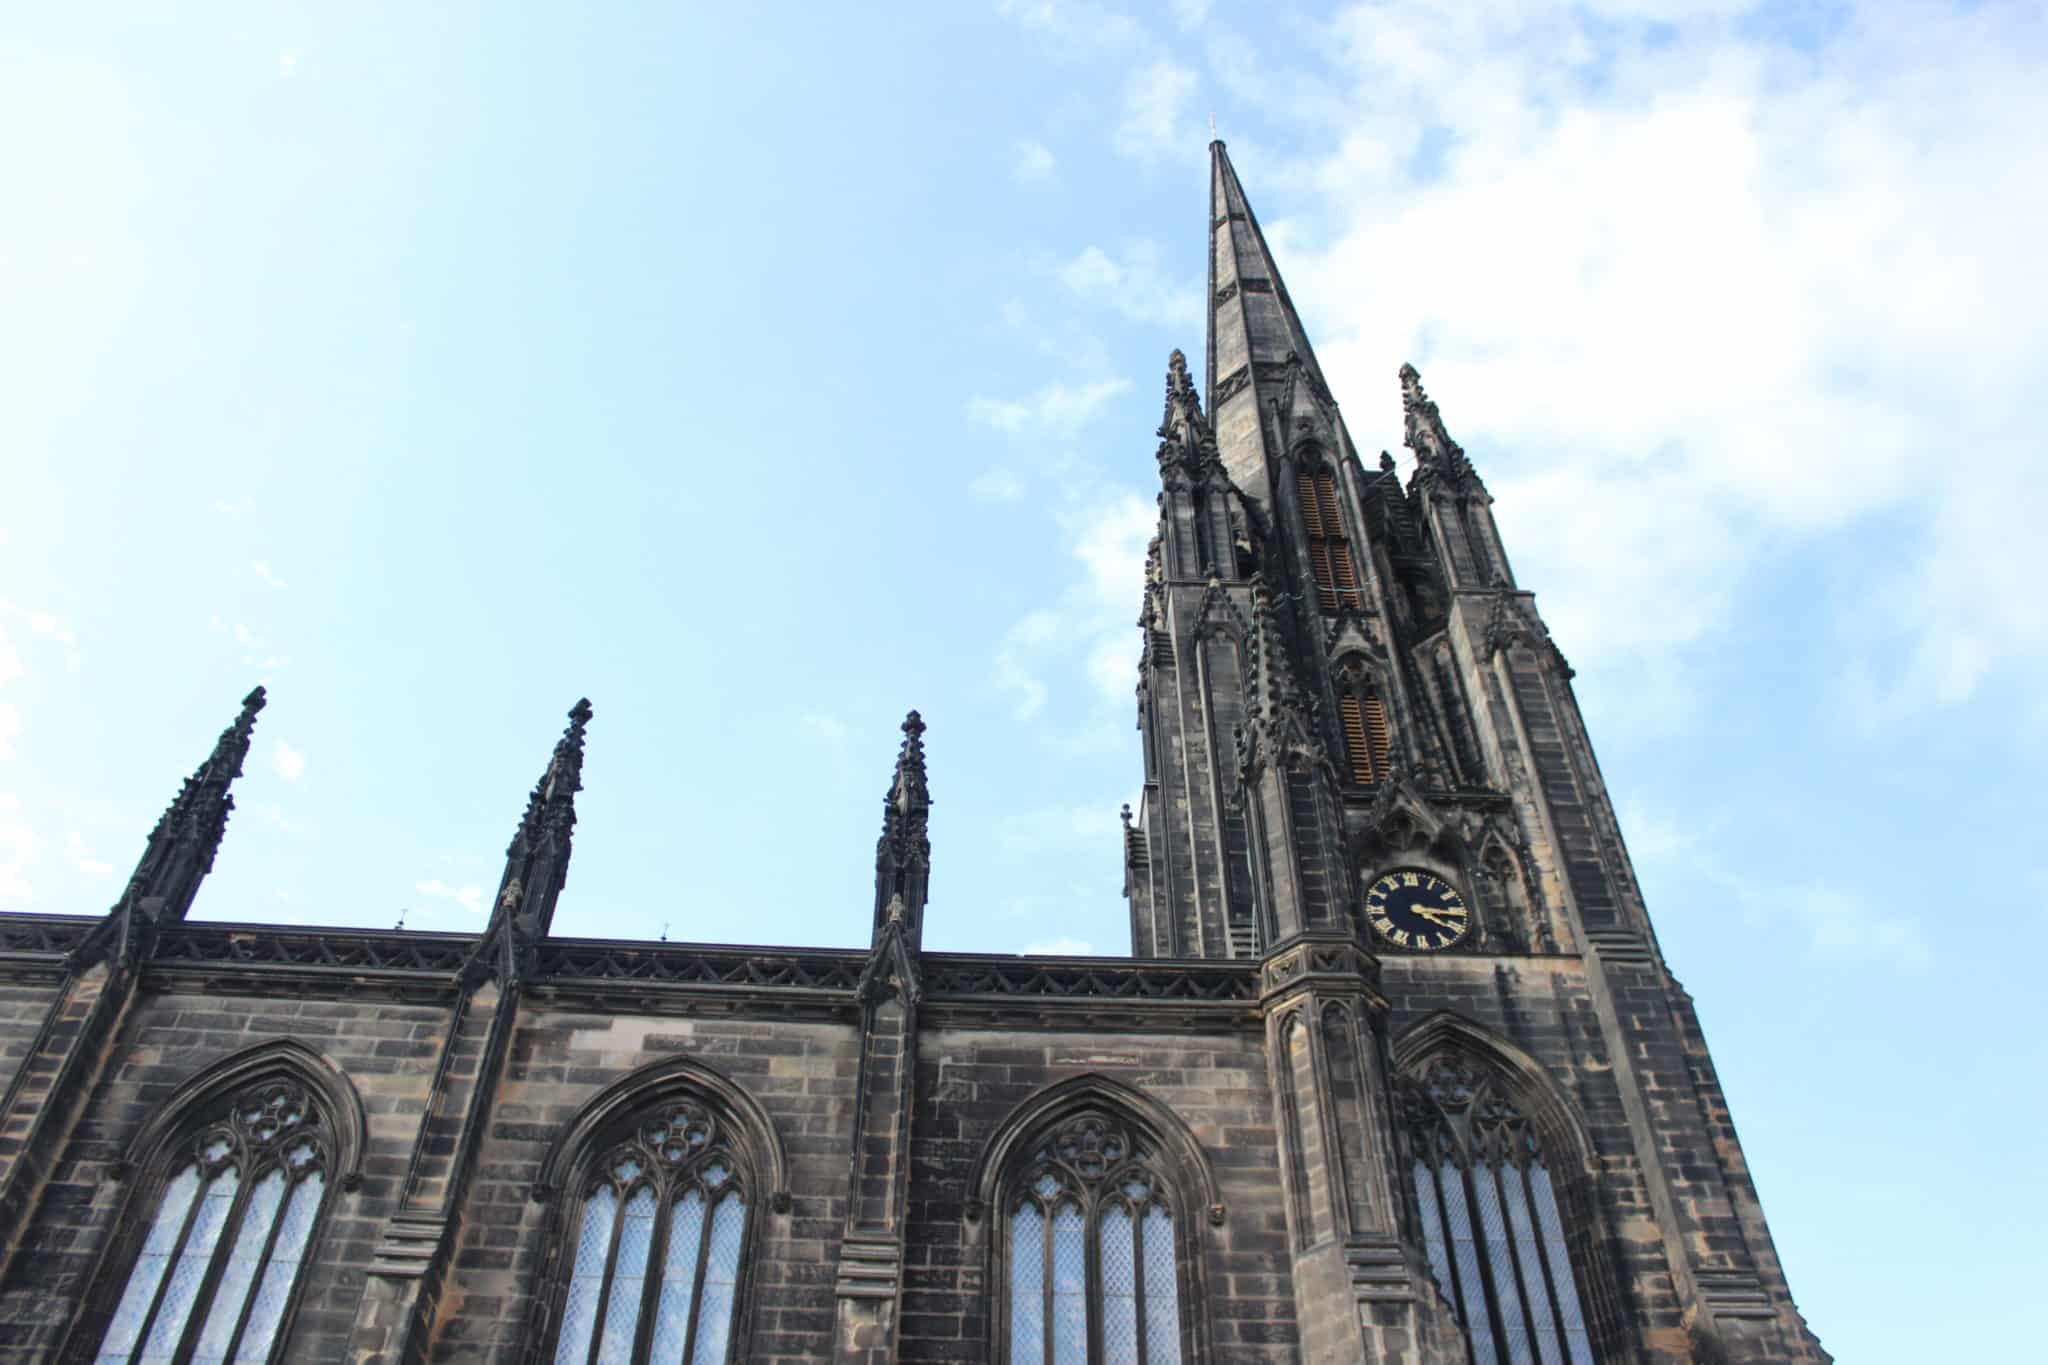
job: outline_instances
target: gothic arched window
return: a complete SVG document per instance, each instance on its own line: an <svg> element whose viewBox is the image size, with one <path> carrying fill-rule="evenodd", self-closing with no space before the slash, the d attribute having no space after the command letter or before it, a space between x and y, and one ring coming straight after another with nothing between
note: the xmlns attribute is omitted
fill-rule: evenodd
<svg viewBox="0 0 2048 1365"><path fill-rule="evenodd" d="M1496 1080L1457 1055L1441 1054L1425 1062L1400 1083L1402 1130L1428 1261L1439 1288L1456 1307L1476 1365L1593 1365L1594 1359L1577 1280L1570 1260L1555 1181L1534 1127Z"/></svg>
<svg viewBox="0 0 2048 1365"><path fill-rule="evenodd" d="M671 1099L650 1108L593 1148L602 1154L587 1166L578 1204L567 1222L567 1268L552 1359L559 1365L644 1365L723 1365L734 1357L752 1190L750 1172L731 1136L711 1110L689 1099Z"/></svg>
<svg viewBox="0 0 2048 1365"><path fill-rule="evenodd" d="M180 1122L145 1175L149 1221L94 1359L100 1365L152 1362L200 1365L270 1361L278 1356L284 1322L336 1167L337 1136L305 1084L293 1077L272 1075L199 1107Z"/></svg>
<svg viewBox="0 0 2048 1365"><path fill-rule="evenodd" d="M1180 1365L1182 1340L1173 1196L1159 1161L1131 1127L1109 1113L1092 1109L1069 1115L1033 1144L1009 1181L1002 1228L1005 1240L1008 1365Z"/></svg>
<svg viewBox="0 0 2048 1365"><path fill-rule="evenodd" d="M1321 608L1325 612L1363 608L1364 602L1342 514L1337 481L1327 468L1303 469L1297 471L1297 490L1308 541L1307 548Z"/></svg>

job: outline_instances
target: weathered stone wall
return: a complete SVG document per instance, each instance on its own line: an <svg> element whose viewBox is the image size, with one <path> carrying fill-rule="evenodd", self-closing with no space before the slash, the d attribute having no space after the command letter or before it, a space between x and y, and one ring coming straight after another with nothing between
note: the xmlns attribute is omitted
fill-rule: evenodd
<svg viewBox="0 0 2048 1365"><path fill-rule="evenodd" d="M1186 1214L1200 1221L1202 1303L1183 1306L1205 1317L1211 1361L1276 1362L1299 1359L1273 1108L1259 1023L1232 1030L1170 1034L1122 1029L1082 1032L937 1027L920 1039L919 1094L911 1184L910 1250L904 1276L903 1361L981 1361L990 1358L990 1239L1003 1233L1003 1210L986 1208L972 1222L965 1216L983 1152L1022 1102L1057 1082L1092 1073L1123 1084L1166 1106L1191 1129L1211 1164L1225 1212L1222 1224L1210 1225L1194 1191L1184 1191Z"/></svg>
<svg viewBox="0 0 2048 1365"><path fill-rule="evenodd" d="M511 1361L531 1329L531 1297L553 1219L532 1196L542 1162L559 1134L599 1091L640 1067L681 1054L697 1059L741 1087L765 1110L779 1132L789 1164L790 1211L763 1210L762 1237L753 1249L751 1362L791 1362L830 1359L833 1333L833 1272L845 1205L858 1035L851 1025L772 1018L684 1017L589 1013L529 1003L514 1032L495 1114L486 1130L435 1355L436 1359Z"/></svg>
<svg viewBox="0 0 2048 1365"><path fill-rule="evenodd" d="M357 1192L333 1191L313 1245L291 1337L290 1360L308 1362L341 1361L381 1216L409 1157L446 1014L440 1007L361 998L289 999L237 993L229 982L214 980L202 990L143 993L134 1004L46 1192L9 1281L0 1292L0 1356L21 1362L46 1358L77 1311L131 1188L115 1174L135 1134L169 1094L201 1068L241 1049L276 1038L294 1038L316 1048L348 1076L361 1098L369 1122L363 1184ZM104 1275L118 1281L127 1267L108 1267Z"/></svg>
<svg viewBox="0 0 2048 1365"><path fill-rule="evenodd" d="M59 993L59 983L53 980L11 980L0 983L0 1093L12 1084L23 1060L42 1025L46 1012Z"/></svg>

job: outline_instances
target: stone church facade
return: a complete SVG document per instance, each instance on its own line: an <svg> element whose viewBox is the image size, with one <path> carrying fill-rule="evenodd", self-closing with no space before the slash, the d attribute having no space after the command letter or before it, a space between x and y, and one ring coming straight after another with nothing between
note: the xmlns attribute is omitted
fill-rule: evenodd
<svg viewBox="0 0 2048 1365"><path fill-rule="evenodd" d="M13 1361L473 1361L1531 1362L1828 1361L1793 1304L1691 1003L1661 956L1558 649L1507 562L1485 486L1409 367L1400 376L1412 477L1356 451L1222 144L1212 147L1207 393L1173 356L1157 446L1161 521L1147 561L1138 692L1145 794L1123 831L1133 957L1071 960L923 951L930 855L923 725L912 713L883 809L870 945L849 951L580 940L549 932L569 864L589 705L579 704L521 818L487 927L478 935L235 925L188 918L220 843L263 696L259 688L160 821L124 894L105 917L0 915L0 1356Z"/></svg>

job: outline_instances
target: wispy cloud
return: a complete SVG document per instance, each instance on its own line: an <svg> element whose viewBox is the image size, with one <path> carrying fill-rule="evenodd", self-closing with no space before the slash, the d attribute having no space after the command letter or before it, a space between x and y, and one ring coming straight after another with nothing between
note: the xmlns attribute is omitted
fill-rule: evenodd
<svg viewBox="0 0 2048 1365"><path fill-rule="evenodd" d="M19 796L0 792L0 903L25 904L34 900L34 890L27 876L28 869L36 862L40 852L41 840L22 816L22 803Z"/></svg>
<svg viewBox="0 0 2048 1365"><path fill-rule="evenodd" d="M1014 501L1021 498L1025 490L1023 480L1011 470L998 467L986 471L974 479L969 485L969 491L977 498L994 501Z"/></svg>
<svg viewBox="0 0 2048 1365"><path fill-rule="evenodd" d="M1092 244L1058 267L1056 274L1063 286L1080 301L1107 305L1128 318L1145 323L1192 327L1202 322L1202 283L1196 279L1171 280L1162 272L1160 251L1152 241L1132 243L1120 259Z"/></svg>
<svg viewBox="0 0 2048 1365"><path fill-rule="evenodd" d="M437 878L418 881L415 886L416 893L429 898L452 901L462 909L473 914L481 914L483 889L477 885L456 886Z"/></svg>
<svg viewBox="0 0 2048 1365"><path fill-rule="evenodd" d="M1112 140L1117 153L1145 163L1197 152L1203 144L1187 106L1199 82L1196 72L1162 56L1133 73L1124 90L1120 118Z"/></svg>
<svg viewBox="0 0 2048 1365"><path fill-rule="evenodd" d="M820 743L834 747L843 746L849 736L849 728L845 721L835 716L823 713L812 712L801 715L798 720L798 727L800 731Z"/></svg>
<svg viewBox="0 0 2048 1365"><path fill-rule="evenodd" d="M1118 54L1144 41L1144 29L1128 15L1085 0L998 0L996 11L1043 41L1055 55L1070 61Z"/></svg>
<svg viewBox="0 0 2048 1365"><path fill-rule="evenodd" d="M288 782L297 782L303 776L306 765L305 756L281 739L276 742L272 756L272 766L277 775Z"/></svg>
<svg viewBox="0 0 2048 1365"><path fill-rule="evenodd" d="M72 831L67 834L64 850L64 856L66 863L89 879L102 880L112 877L116 871L113 865L94 856L79 831Z"/></svg>
<svg viewBox="0 0 2048 1365"><path fill-rule="evenodd" d="M275 589L283 589L288 586L283 579L277 575L266 561L257 560L251 562L251 569L257 578Z"/></svg>
<svg viewBox="0 0 2048 1365"><path fill-rule="evenodd" d="M1015 156L1012 172L1013 179L1022 184L1041 183L1052 179L1056 166L1055 154L1043 143L1029 139L1021 139L1015 145Z"/></svg>
<svg viewBox="0 0 2048 1365"><path fill-rule="evenodd" d="M231 499L217 498L212 501L211 508L217 514L237 518L252 516L258 507L252 496L244 494Z"/></svg>
<svg viewBox="0 0 2048 1365"><path fill-rule="evenodd" d="M1094 956L1099 955L1092 943L1075 938L1062 936L1027 944L1023 950L1025 954L1037 956Z"/></svg>
<svg viewBox="0 0 2048 1365"><path fill-rule="evenodd" d="M1069 435L1095 418L1110 401L1131 388L1129 379L1111 378L1073 385L1055 380L1022 399L970 398L966 409L970 419L1011 436L1028 435L1039 437Z"/></svg>

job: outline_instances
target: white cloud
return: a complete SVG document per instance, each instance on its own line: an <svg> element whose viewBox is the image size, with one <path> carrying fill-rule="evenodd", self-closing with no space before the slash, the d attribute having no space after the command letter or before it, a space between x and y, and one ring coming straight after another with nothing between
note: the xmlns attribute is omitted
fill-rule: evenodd
<svg viewBox="0 0 2048 1365"><path fill-rule="evenodd" d="M22 719L19 707L12 702L0 701L0 760L15 757L12 741L22 733Z"/></svg>
<svg viewBox="0 0 2048 1365"><path fill-rule="evenodd" d="M1094 956L1099 955L1091 942L1063 936L1027 944L1023 951L1026 955L1043 956Z"/></svg>
<svg viewBox="0 0 2048 1365"><path fill-rule="evenodd" d="M438 879L419 880L415 885L416 894L432 898L452 901L464 910L474 914L482 914L481 899L484 891L477 885L455 886Z"/></svg>
<svg viewBox="0 0 2048 1365"><path fill-rule="evenodd" d="M22 803L16 795L0 793L0 903L26 904L34 899L34 890L26 876L27 869L37 862L42 842L33 829L21 819Z"/></svg>
<svg viewBox="0 0 2048 1365"><path fill-rule="evenodd" d="M2019 174L2048 115L2033 20L2008 7L1853 12L1811 53L1723 23L1724 5L1685 8L1649 25L1633 4L1523 9L1415 4L1351 8L1328 27L1328 68L1231 83L1340 149L1322 160L1252 171L1254 181L1294 187L1309 220L1266 222L1361 445L1391 445L1398 432L1393 370L1411 358L1491 484L1508 543L1567 655L1632 670L1659 659L1670 687L1683 687L1677 660L1723 630L1757 586L1744 575L1776 553L1849 528L1883 527L1897 547L1858 605L1843 614L1846 714L1870 719L1969 699L1989 677L2048 665L2048 600L2031 588L2036 552L2020 528L2048 518L2048 465L2037 457L2048 383L2048 279L2037 259L2048 230L2048 178Z"/></svg>
<svg viewBox="0 0 2048 1365"><path fill-rule="evenodd" d="M20 679L24 674L24 667L19 651L12 643L4 629L0 629L0 686Z"/></svg>
<svg viewBox="0 0 2048 1365"><path fill-rule="evenodd" d="M1019 476L1012 471L1002 468L993 468L976 477L969 485L969 490L975 497L993 501L1014 501L1020 499L1025 491L1023 482ZM4 666L4 658L0 658L0 666ZM0 672L0 680L4 680L4 672Z"/></svg>
<svg viewBox="0 0 2048 1365"><path fill-rule="evenodd" d="M251 571L262 581L275 589L284 589L287 585L284 580L277 576L267 561L257 560L251 562Z"/></svg>
<svg viewBox="0 0 2048 1365"><path fill-rule="evenodd" d="M1022 139L1015 144L1015 160L1013 166L1013 179L1022 184L1041 183L1052 178L1056 165L1054 153L1044 144L1034 140Z"/></svg>
<svg viewBox="0 0 2048 1365"><path fill-rule="evenodd" d="M1002 400L983 397L970 398L966 409L970 419L1012 436L1029 435L1037 438L1070 434L1094 418L1113 399L1131 388L1129 380L1114 377L1073 386L1056 380L1022 399Z"/></svg>
<svg viewBox="0 0 2048 1365"><path fill-rule="evenodd" d="M1162 271L1160 251L1153 242L1135 242L1119 260L1093 244L1057 268L1057 276L1068 291L1085 300L1105 303L1134 321L1191 328L1201 324L1203 283L1197 280L1169 280Z"/></svg>
<svg viewBox="0 0 2048 1365"><path fill-rule="evenodd" d="M232 499L215 498L210 506L216 514L237 518L245 517L254 514L257 505L253 497L245 494Z"/></svg>
<svg viewBox="0 0 2048 1365"><path fill-rule="evenodd" d="M1209 11L1209 0L1172 0L1171 6L1177 22L1184 28L1194 28L1206 21Z"/></svg>
<svg viewBox="0 0 2048 1365"><path fill-rule="evenodd" d="M295 782L301 778L305 770L306 762L304 755L280 739L276 742L272 757L273 769L284 781Z"/></svg>
<svg viewBox="0 0 2048 1365"><path fill-rule="evenodd" d="M1076 678L1085 682L1096 701L1127 701L1135 682L1139 637L1134 625L1141 598L1146 548L1157 526L1157 505L1124 487L1090 486L1074 492L1058 514L1069 552L1079 570L1052 606L1033 609L1017 621L998 643L992 671L993 690L1010 701L1014 719L1028 721L1041 714L1058 680Z"/></svg>
<svg viewBox="0 0 2048 1365"><path fill-rule="evenodd" d="M67 647L75 647L78 643L77 633L62 617L50 612L22 607L10 601L0 599L0 615L10 616L25 623L31 632L53 640Z"/></svg>
<svg viewBox="0 0 2048 1365"><path fill-rule="evenodd" d="M798 726L803 733L824 744L832 746L843 745L849 734L848 727L844 721L834 716L821 713L806 713L799 717Z"/></svg>
<svg viewBox="0 0 2048 1365"><path fill-rule="evenodd" d="M280 78L289 79L296 75L299 59L297 52L281 52L278 59L278 69Z"/></svg>
<svg viewBox="0 0 2048 1365"><path fill-rule="evenodd" d="M1143 29L1131 17L1084 0L998 0L997 11L1044 41L1055 55L1070 60L1093 58L1123 51L1143 41Z"/></svg>
<svg viewBox="0 0 2048 1365"><path fill-rule="evenodd" d="M284 833L293 834L303 832L304 826L287 815L281 806L275 803L263 803L252 808L251 814L268 826Z"/></svg>
<svg viewBox="0 0 2048 1365"><path fill-rule="evenodd" d="M1776 924L1789 915L1807 927L1811 952L1820 957L1843 961L1883 961L1907 969L1925 965L1930 952L1917 924L1904 917L1877 911L1860 900L1832 887L1814 884L1771 897L1769 912Z"/></svg>
<svg viewBox="0 0 2048 1365"><path fill-rule="evenodd" d="M1057 805L1034 810L1012 812L1001 819L997 828L997 840L1007 852L1022 855L1033 855L1060 848L1099 846L1106 839L1113 840L1120 824L1116 808L1110 805Z"/></svg>
<svg viewBox="0 0 2048 1365"><path fill-rule="evenodd" d="M1138 161L1153 162L1201 148L1200 129L1189 126L1186 106L1198 83L1197 73L1163 56L1134 72L1125 88L1120 119L1112 141L1117 152Z"/></svg>
<svg viewBox="0 0 2048 1365"><path fill-rule="evenodd" d="M112 877L116 871L113 865L95 857L87 846L81 834L75 830L67 834L64 852L65 862L90 879L101 880Z"/></svg>

